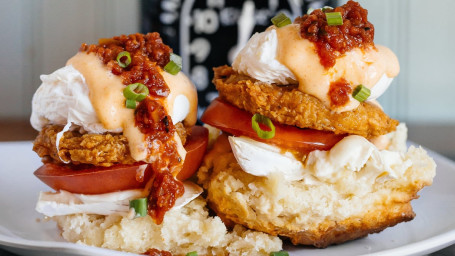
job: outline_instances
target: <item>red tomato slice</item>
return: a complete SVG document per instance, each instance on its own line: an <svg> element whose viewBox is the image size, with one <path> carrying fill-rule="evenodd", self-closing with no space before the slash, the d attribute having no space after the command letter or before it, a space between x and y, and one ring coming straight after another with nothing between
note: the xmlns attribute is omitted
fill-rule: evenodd
<svg viewBox="0 0 455 256"><path fill-rule="evenodd" d="M193 126L191 134L187 139L185 146L184 146L187 152L183 166L182 170L177 174L177 179L182 181L187 179L193 175L197 170L201 164L207 148L209 135L208 131L205 127L199 126Z"/></svg>
<svg viewBox="0 0 455 256"><path fill-rule="evenodd" d="M129 165L116 165L109 167L89 167L86 169L77 170L65 165L59 165L51 163L46 163L34 172L34 173L39 179L52 188L56 190L65 190L73 193L88 194L99 194L123 190L140 188L144 187L146 182L150 177L152 173L151 168L146 167L143 179L136 179L136 175L140 176L141 168L141 164Z"/></svg>
<svg viewBox="0 0 455 256"><path fill-rule="evenodd" d="M65 190L73 193L88 194L100 194L129 189L143 188L152 175L152 169L143 163L139 163L132 165L115 165L110 167L76 166L59 165L50 163L46 163L34 172L38 178L50 187L56 190ZM181 172L177 176L178 179L183 180L188 178L194 174L200 165L208 143L208 130L200 126L194 126L191 134L187 139L185 146L187 153Z"/></svg>
<svg viewBox="0 0 455 256"><path fill-rule="evenodd" d="M253 115L246 111L240 109L217 98L209 106L201 117L201 121L236 136L246 136L256 140L286 148L294 149L300 152L309 152L317 149L320 150L328 150L341 140L346 135L337 135L331 132L315 130L313 129L302 129L294 126L284 125L277 122L273 122L275 129L275 136L270 139L261 139L253 129L251 120Z"/></svg>

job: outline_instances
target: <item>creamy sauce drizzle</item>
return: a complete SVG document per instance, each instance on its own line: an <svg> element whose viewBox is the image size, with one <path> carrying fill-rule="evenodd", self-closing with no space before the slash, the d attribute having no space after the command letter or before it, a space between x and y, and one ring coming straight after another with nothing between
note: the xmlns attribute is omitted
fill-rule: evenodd
<svg viewBox="0 0 455 256"><path fill-rule="evenodd" d="M128 140L131 156L137 161L144 161L149 162L153 161L156 156L147 156L147 145L144 134L135 125L135 119L134 110L126 108L124 105L125 99L123 95L123 90L125 86L122 82L121 77L114 75L102 62L96 55L79 52L75 56L68 60L67 65L71 65L83 75L89 88L89 97L97 116L104 128L110 130L119 129L123 129L123 134ZM184 121L189 125L194 125L197 118L197 97L195 87L181 71L177 76L173 77L164 72L162 74L170 89L171 93L166 101L165 107L168 113L172 113L175 97L181 94L185 95L190 103L190 109L188 114ZM174 137L178 147L179 154L184 159L186 152L182 144L180 139L176 133Z"/></svg>
<svg viewBox="0 0 455 256"><path fill-rule="evenodd" d="M397 76L400 70L397 58L392 51L385 47L376 45L376 49L372 48L364 50L357 48L348 52L337 60L335 65L329 69L325 69L320 63L318 54L313 43L306 39L301 38L298 24L293 24L276 29L278 39L277 60L291 70L296 77L299 83L299 90L314 96L323 101L326 106L330 107L330 100L327 94L331 83L341 78L345 79L354 87L361 84L371 89L380 79L384 73L391 78ZM350 96L350 101L345 105L332 110L339 112L355 109L360 103Z"/></svg>
<svg viewBox="0 0 455 256"><path fill-rule="evenodd" d="M184 121L187 126L192 126L196 123L197 119L197 91L195 87L189 79L185 76L183 72L180 72L176 75L172 75L166 72L162 72L161 74L163 77L170 90L170 94L168 96L166 100L167 112L172 114L174 110L174 103L176 98L180 95L184 95L188 100L190 105L189 108L189 112Z"/></svg>

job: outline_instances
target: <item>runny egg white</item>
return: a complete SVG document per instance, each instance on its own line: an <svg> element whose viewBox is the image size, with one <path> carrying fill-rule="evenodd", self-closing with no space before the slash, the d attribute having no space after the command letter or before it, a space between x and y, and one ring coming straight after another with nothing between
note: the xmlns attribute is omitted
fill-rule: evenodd
<svg viewBox="0 0 455 256"><path fill-rule="evenodd" d="M346 137L339 142L331 149L327 151L317 150L311 151L305 159L297 159L292 153L288 152L283 153L282 149L276 146L256 141L246 137L238 137L230 136L229 141L234 155L238 163L243 170L248 173L255 176L265 177L276 174L282 175L283 178L289 181L301 180L307 184L312 184L318 181L333 182L340 179L339 175L343 175L347 172L357 173L358 180L366 180L367 183L382 182L391 179L396 179L412 164L409 160L405 159L402 152L385 150L380 150L373 144L363 137L355 135L351 135ZM406 137L399 131L395 133L402 137L395 143L400 144L405 143ZM398 130L406 129L404 124L399 126Z"/></svg>

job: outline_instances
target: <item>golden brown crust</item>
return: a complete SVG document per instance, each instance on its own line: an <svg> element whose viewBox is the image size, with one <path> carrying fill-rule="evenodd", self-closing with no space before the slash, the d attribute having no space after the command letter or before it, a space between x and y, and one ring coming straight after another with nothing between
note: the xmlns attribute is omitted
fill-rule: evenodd
<svg viewBox="0 0 455 256"><path fill-rule="evenodd" d="M56 146L56 136L63 128L63 126L55 125L51 125L43 128L35 140L33 150L46 161L50 161L58 163L69 162L73 164L88 164L106 167L116 164L132 164L136 161L132 158L129 150L127 138L121 134L114 134L110 133L104 134L82 134L77 131L69 131L65 132L60 141L58 153ZM176 130L184 144L186 140L187 133L191 130L184 127L181 122L176 125Z"/></svg>
<svg viewBox="0 0 455 256"><path fill-rule="evenodd" d="M259 113L268 117L280 123L297 126L301 128L309 128L321 130L331 131L338 134L357 134L367 138L371 138L394 131L399 121L389 118L380 108L369 103L362 103L359 107L352 111L337 113L332 111L319 100L312 96L299 91L296 86L291 85L287 86L280 86L264 83L253 79L247 76L236 73L231 67L225 66L214 68L215 77L212 82L215 84L221 98L242 109L246 110L251 113Z"/></svg>
<svg viewBox="0 0 455 256"><path fill-rule="evenodd" d="M56 142L57 133L61 131L64 127L56 125L52 125L43 128L34 142L33 150L41 157L50 156L54 162L62 163L62 160L76 164L90 164L98 166L110 166L114 164L133 164L135 161L131 156L129 151L127 138L119 134L82 134L77 131L66 131L59 144L59 150L57 153Z"/></svg>
<svg viewBox="0 0 455 256"><path fill-rule="evenodd" d="M308 230L295 230L295 227L289 226L276 226L273 221L262 221L259 219L253 220L248 217L246 221L243 216L239 216L235 214L225 214L226 209L219 209L223 204L211 202L212 199L208 198L208 206L222 219L226 226L233 226L236 224L240 224L246 227L272 235L277 235L287 237L295 245L311 245L321 249L333 244L338 244L364 237L369 234L378 233L387 228L394 226L399 223L412 220L415 216L410 203L397 203L393 205L385 205L379 206L370 210L367 215L351 217L341 221L328 221L319 224L318 229Z"/></svg>
<svg viewBox="0 0 455 256"><path fill-rule="evenodd" d="M386 228L394 226L399 223L412 220L415 216L410 203L397 203L393 205L386 205L379 206L373 209L366 215L358 217L351 217L339 222L329 222L321 224L321 228L314 231L304 231L294 232L294 231L287 233L284 229L285 236L290 237L292 243L296 245L299 244L311 244L319 248L324 248L332 244L339 244L348 241L364 237L370 234L380 232Z"/></svg>

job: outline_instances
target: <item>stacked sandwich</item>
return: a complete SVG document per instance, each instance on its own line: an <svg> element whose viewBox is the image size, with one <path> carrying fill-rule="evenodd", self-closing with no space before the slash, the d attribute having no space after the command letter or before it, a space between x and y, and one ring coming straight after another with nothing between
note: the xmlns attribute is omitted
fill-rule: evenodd
<svg viewBox="0 0 455 256"><path fill-rule="evenodd" d="M406 147L406 127L385 114L376 99L383 94L399 71L398 59L388 48L374 44L374 27L367 19L368 12L355 2L351 1L341 7L317 9L291 22L285 15L278 15L272 20L274 24L265 31L254 35L236 58L233 65L215 68L214 82L220 97L209 106L202 117L203 122L222 131L207 154L198 173L199 181L207 191L208 204L226 223L237 224L273 235L288 236L293 243L322 247L362 237L415 217L410 202L424 186L430 185L435 174L435 163L422 148Z"/></svg>
<svg viewBox="0 0 455 256"><path fill-rule="evenodd" d="M198 169L206 149L208 133L205 128L196 126L197 98L195 87L181 71L181 60L161 39L158 33L149 33L101 39L97 45L82 45L79 52L67 62L66 66L49 75L41 76L42 84L33 97L31 123L40 132L34 143L34 150L42 159L44 163L34 174L56 191L41 193L35 210L56 220L62 231L63 237L69 241L124 251L154 255L185 254L196 250L200 255L222 254L267 254L281 249L281 239L258 232L249 231L238 225L230 234L219 217L209 217L203 198L198 197L203 189L186 179Z"/></svg>

